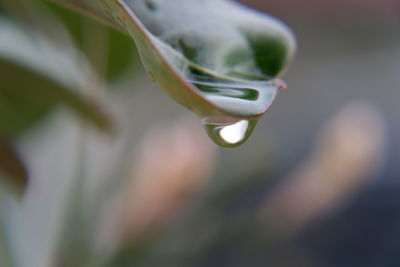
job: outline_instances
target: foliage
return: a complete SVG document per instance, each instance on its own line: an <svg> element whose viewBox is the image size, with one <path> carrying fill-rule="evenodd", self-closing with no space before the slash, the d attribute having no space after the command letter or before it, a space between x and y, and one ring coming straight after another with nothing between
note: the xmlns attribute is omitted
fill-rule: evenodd
<svg viewBox="0 0 400 267"><path fill-rule="evenodd" d="M173 99L202 117L204 123L222 122L228 125L239 120L256 121L269 107L282 83L279 79L294 54L294 41L289 29L277 20L230 1L222 0L193 1L187 0L102 0L51 0L60 6L37 0L2 1L0 8L0 267L99 266L209 266L209 261L215 263L228 252L243 261L228 262L223 266L264 266L262 259L267 257L272 266L314 266L310 260L297 256L303 247L285 248L285 258L276 253L291 238L323 214L330 211L365 183L365 174L373 171L384 146L381 119L374 109L366 105L354 104L340 112L326 127L310 156L275 187L258 176L254 151L243 155L242 165L251 171L244 174L234 168L225 178L215 165L222 163L215 148L192 119L170 119L164 123L149 123L151 115L162 116L166 112L150 91L149 82L136 62L139 56L147 72ZM268 163L274 164L272 157L260 157L263 170ZM113 27L116 31L90 20L87 16ZM229 105L223 105L222 97L228 97ZM149 98L142 103L140 96L149 94ZM254 98L254 90L265 95ZM83 17L63 7L82 13ZM252 200L244 199L245 195L252 195ZM133 38L139 55L128 35ZM264 188L273 189L266 195Z"/></svg>
<svg viewBox="0 0 400 267"><path fill-rule="evenodd" d="M250 256L273 255L277 246L304 226L324 209L313 197L313 183L328 197L322 198L324 207L332 205L337 198L343 198L363 182L360 165L349 162L367 162L373 167L374 153L380 146L379 118L367 107L346 111L333 125L324 144L334 144L316 151L294 175L296 183L287 185L291 195L279 191L267 200L260 199L260 207L252 207L239 214L231 206L246 191L263 184L256 176L241 180L228 177L208 182L216 161L215 148L191 121L177 121L168 126L162 125L144 133L139 145L131 143L132 136L138 129L132 117L147 117L147 113L133 114L130 102L144 86L139 77L134 46L125 34L129 33L133 38L146 71L171 97L203 118L216 118L231 122L240 119L257 120L269 107L276 94L272 93L259 101L244 99L254 104L249 110L232 108L210 98L210 92L198 85L203 81L230 85L228 92L232 94L232 84L250 87L261 84L266 91L274 92L282 85L279 78L294 54L294 40L289 30L281 22L232 2L219 0L199 1L179 0L153 1L56 1L112 26L123 33L119 33L50 3L27 1L1 2L0 33L0 179L0 265L6 267L23 266L199 266L206 257L226 246L242 250ZM343 170L342 179L327 186L318 179L339 168ZM351 154L343 127L366 148ZM295 205L303 201L310 212L299 215ZM349 113L359 124L348 126ZM325 164L325 160L335 162L331 157L341 159L340 164ZM348 189L344 181L353 181ZM120 89L129 83L129 90Z"/></svg>

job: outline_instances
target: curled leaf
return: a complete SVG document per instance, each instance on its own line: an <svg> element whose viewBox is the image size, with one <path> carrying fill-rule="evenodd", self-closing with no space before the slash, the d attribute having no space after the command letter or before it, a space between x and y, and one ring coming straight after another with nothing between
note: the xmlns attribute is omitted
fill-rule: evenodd
<svg viewBox="0 0 400 267"><path fill-rule="evenodd" d="M288 28L275 19L251 10L230 1L217 0L199 1L177 0L171 1L159 0L155 1L103 0L107 10L123 28L127 30L135 41L143 62L150 77L163 88L175 100L198 114L206 125L213 140L222 145L233 146L243 143L250 134L257 118L266 112L272 103L282 82L276 78L284 69L294 54L294 39ZM220 134L223 129L243 120L248 126L235 135L243 138L227 139Z"/></svg>
<svg viewBox="0 0 400 267"><path fill-rule="evenodd" d="M144 65L150 77L176 101L199 115L212 139L223 146L236 146L244 142L251 133L259 117L268 110L276 96L278 89L284 85L278 78L294 55L295 43L292 33L283 23L269 16L250 9L230 0L206 0L202 1L184 0L100 0L106 11L122 29L131 35L135 42ZM240 138L225 138L221 133L224 129L238 123L247 127L238 127L232 135ZM85 0L86 8L96 2L89 0ZM56 0L64 2L75 3L70 0ZM93 9L98 13L97 7Z"/></svg>
<svg viewBox="0 0 400 267"><path fill-rule="evenodd" d="M220 99L213 99L210 94L254 101L260 101L263 97L256 94L259 89L247 90L239 86L250 82L249 87L263 86L265 81L278 87L282 84L273 80L283 69L293 55L294 43L292 35L284 25L269 16L263 15L228 1L139 1L119 0L109 1L103 0L113 17L132 35L140 50L143 62L152 78L164 88L179 102L203 116L221 113L237 116L250 117L259 115L266 111L270 103L264 103L263 108L256 105L229 110ZM219 111L211 110L207 107L198 106L204 101L215 106ZM238 89L236 93L223 89ZM224 91L231 92L226 95L218 91ZM185 86L185 90L178 87Z"/></svg>

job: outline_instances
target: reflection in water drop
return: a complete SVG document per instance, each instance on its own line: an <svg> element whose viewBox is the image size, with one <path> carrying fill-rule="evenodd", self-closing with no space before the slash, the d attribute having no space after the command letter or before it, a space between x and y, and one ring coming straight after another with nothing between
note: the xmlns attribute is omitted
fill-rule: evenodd
<svg viewBox="0 0 400 267"><path fill-rule="evenodd" d="M219 145L225 147L236 147L244 143L248 139L252 132L258 120L252 120L250 121L246 120L242 120L234 123L228 124L219 124L214 122L212 123L205 123L204 125L208 134L213 141Z"/></svg>
<svg viewBox="0 0 400 267"><path fill-rule="evenodd" d="M233 144L235 144L241 141L245 136L246 131L250 122L243 120L231 125L223 127L222 128L219 132L220 137L228 143Z"/></svg>
<svg viewBox="0 0 400 267"><path fill-rule="evenodd" d="M218 80L211 81L189 80L188 82L192 84L212 103L218 107L232 114L239 116L245 116L245 117L263 114L270 106L276 97L280 84L279 80L275 81L255 82L250 81L246 82L242 81L238 82Z"/></svg>

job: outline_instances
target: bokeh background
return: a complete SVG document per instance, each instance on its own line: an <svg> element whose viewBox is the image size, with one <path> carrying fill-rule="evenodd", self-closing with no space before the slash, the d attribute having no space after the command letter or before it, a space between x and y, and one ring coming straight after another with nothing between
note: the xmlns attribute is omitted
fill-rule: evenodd
<svg viewBox="0 0 400 267"><path fill-rule="evenodd" d="M56 5L37 1L21 1L1 0L1 17L18 22L28 32L38 30L55 45L55 51L70 59L77 57L80 68L91 70L67 74L82 81L77 92L104 107L105 117L112 121L112 134L98 131L79 118L87 114L74 104L62 99L60 105L41 113L16 136L5 140L6 145L0 151L12 151L29 177L25 194L19 202L0 206L6 215L5 239L18 266L192 266L361 267L400 267L400 166L400 105L400 4L397 0L329 1L301 0L239 1L246 5L281 19L293 30L298 42L297 57L283 77L289 87L281 92L271 109L259 123L252 137L241 148L221 149L209 141L196 116L174 102L146 76L131 39L118 32ZM47 54L42 48L42 61L61 60L52 67L67 71L65 60ZM10 86L5 81L11 77L15 69L1 68L0 86ZM18 89L35 88L34 82L18 82ZM3 113L5 124L13 120L12 113ZM46 90L32 96L46 99Z"/></svg>

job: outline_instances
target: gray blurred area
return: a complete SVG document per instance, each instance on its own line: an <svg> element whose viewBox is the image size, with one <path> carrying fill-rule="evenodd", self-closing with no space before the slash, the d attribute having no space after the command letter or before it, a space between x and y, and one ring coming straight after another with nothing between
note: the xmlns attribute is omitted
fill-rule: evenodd
<svg viewBox="0 0 400 267"><path fill-rule="evenodd" d="M279 146L283 149L285 157L293 156L299 151L303 151L320 125L339 108L345 104L355 100L366 101L378 107L383 113L388 122L388 137L390 141L388 152L389 166L395 173L399 156L400 126L400 107L399 103L400 95L400 13L399 4L394 1L288 1L242 1L242 2L280 18L292 28L298 40L298 52L295 61L284 77L290 87L281 93L269 113L260 125L265 132L272 129L278 137Z"/></svg>

